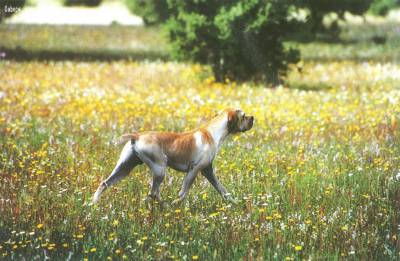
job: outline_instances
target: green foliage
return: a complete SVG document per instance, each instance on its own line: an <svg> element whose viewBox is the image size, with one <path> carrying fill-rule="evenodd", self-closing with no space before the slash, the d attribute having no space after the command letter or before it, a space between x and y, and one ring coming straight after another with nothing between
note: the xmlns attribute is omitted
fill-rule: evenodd
<svg viewBox="0 0 400 261"><path fill-rule="evenodd" d="M399 6L400 5L400 1L396 0L374 0L371 5L370 10L372 14L384 16L385 15L389 12L389 10Z"/></svg>
<svg viewBox="0 0 400 261"><path fill-rule="evenodd" d="M336 13L340 15L347 11L357 15L361 15L367 11L373 0L340 0L336 1L326 0L300 0L300 5L309 8L312 12L316 12L324 14L332 12Z"/></svg>
<svg viewBox="0 0 400 261"><path fill-rule="evenodd" d="M277 84L285 73L289 63L296 62L299 56L296 50L284 48L282 39L292 28L292 24L288 21L289 1L261 1L253 0L244 2L236 0L218 1L193 0L189 1L179 0L169 0L171 15L167 26L171 40L174 58L186 59L211 65L217 81L222 81L228 78L243 80L255 79Z"/></svg>
<svg viewBox="0 0 400 261"><path fill-rule="evenodd" d="M346 11L356 15L361 15L365 13L369 8L373 0L340 0L336 1L326 0L298 0L297 3L299 7L306 8L310 11L309 21L312 25L312 32L314 33L327 31L323 24L323 18L326 14L331 13L336 13L339 18L343 18L344 14ZM339 29L337 25L337 21L332 23L331 32L338 33Z"/></svg>
<svg viewBox="0 0 400 261"><path fill-rule="evenodd" d="M63 2L65 6L73 6L77 5L92 6L96 6L100 5L100 4L102 0L64 0Z"/></svg>
<svg viewBox="0 0 400 261"><path fill-rule="evenodd" d="M0 22L4 19L11 16L22 9L25 4L26 1L24 0L0 0Z"/></svg>
<svg viewBox="0 0 400 261"><path fill-rule="evenodd" d="M166 0L125 0L126 4L130 10L133 14L141 16L145 24L149 25L154 24L158 24L166 21L169 14L167 2Z"/></svg>

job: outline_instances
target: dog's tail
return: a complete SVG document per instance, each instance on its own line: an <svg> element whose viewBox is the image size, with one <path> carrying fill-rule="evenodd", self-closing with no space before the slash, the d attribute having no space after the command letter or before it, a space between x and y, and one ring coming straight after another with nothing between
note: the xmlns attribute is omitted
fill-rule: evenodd
<svg viewBox="0 0 400 261"><path fill-rule="evenodd" d="M136 133L129 134L125 134L119 137L115 143L117 144L115 145L120 145L124 144L128 141L130 140L132 143L137 142L135 141L139 138L139 134L135 132Z"/></svg>

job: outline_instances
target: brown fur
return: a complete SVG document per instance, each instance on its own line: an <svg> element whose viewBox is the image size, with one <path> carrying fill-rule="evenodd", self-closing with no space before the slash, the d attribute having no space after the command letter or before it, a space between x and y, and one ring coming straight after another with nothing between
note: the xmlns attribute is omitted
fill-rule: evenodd
<svg viewBox="0 0 400 261"><path fill-rule="evenodd" d="M186 133L178 134L174 133L175 138L171 141L170 145L166 144L163 144L165 152L172 164L173 163L180 163L190 161L191 158L195 150L195 141L194 137L192 133Z"/></svg>
<svg viewBox="0 0 400 261"><path fill-rule="evenodd" d="M228 113L228 131L231 133L235 132L237 129L237 127L239 119L237 114L237 110L229 110Z"/></svg>
<svg viewBox="0 0 400 261"><path fill-rule="evenodd" d="M214 140L211 135L206 129L202 128L199 129L199 130L202 134L202 140L204 143L213 144L215 143Z"/></svg>
<svg viewBox="0 0 400 261"><path fill-rule="evenodd" d="M168 132L144 132L139 134L140 135L139 139L144 139L145 142L149 144L157 144L163 151L168 158L170 165L178 164L184 162L189 161L193 154L195 149L195 142L193 132L180 133Z"/></svg>

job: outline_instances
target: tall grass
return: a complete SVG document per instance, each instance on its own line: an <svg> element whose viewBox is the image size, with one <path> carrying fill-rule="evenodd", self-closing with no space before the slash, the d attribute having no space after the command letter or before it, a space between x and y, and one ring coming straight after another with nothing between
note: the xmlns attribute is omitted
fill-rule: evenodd
<svg viewBox="0 0 400 261"><path fill-rule="evenodd" d="M1 61L0 101L0 258L7 259L137 259L221 260L254 259L399 259L400 161L399 131L400 109L400 66L389 59L359 62L346 55L346 59L307 59L291 71L285 86L273 89L237 82L215 83L207 67L190 64L124 60L111 62L47 61ZM225 203L200 175L182 205L172 207L168 204L177 196L184 175L171 170L162 186L163 205L146 203L144 199L149 191L150 172L144 165L137 168L124 180L105 192L98 205L90 205L92 195L101 180L110 174L118 158L121 148L112 144L116 137L129 131L156 130L182 131L197 127L225 107L239 107L256 117L255 127L248 133L231 137L223 146L215 162L217 176L236 199L236 203ZM1 37L2 44L13 50L16 42ZM339 47L330 57L341 54L345 49ZM13 29L6 34L19 34Z"/></svg>

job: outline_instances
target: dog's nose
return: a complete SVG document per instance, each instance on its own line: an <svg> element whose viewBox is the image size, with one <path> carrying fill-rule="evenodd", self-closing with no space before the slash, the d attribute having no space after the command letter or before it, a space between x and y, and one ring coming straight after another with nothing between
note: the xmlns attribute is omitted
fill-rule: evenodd
<svg viewBox="0 0 400 261"><path fill-rule="evenodd" d="M254 121L254 117L252 116L251 115L249 121L250 129L253 125Z"/></svg>

